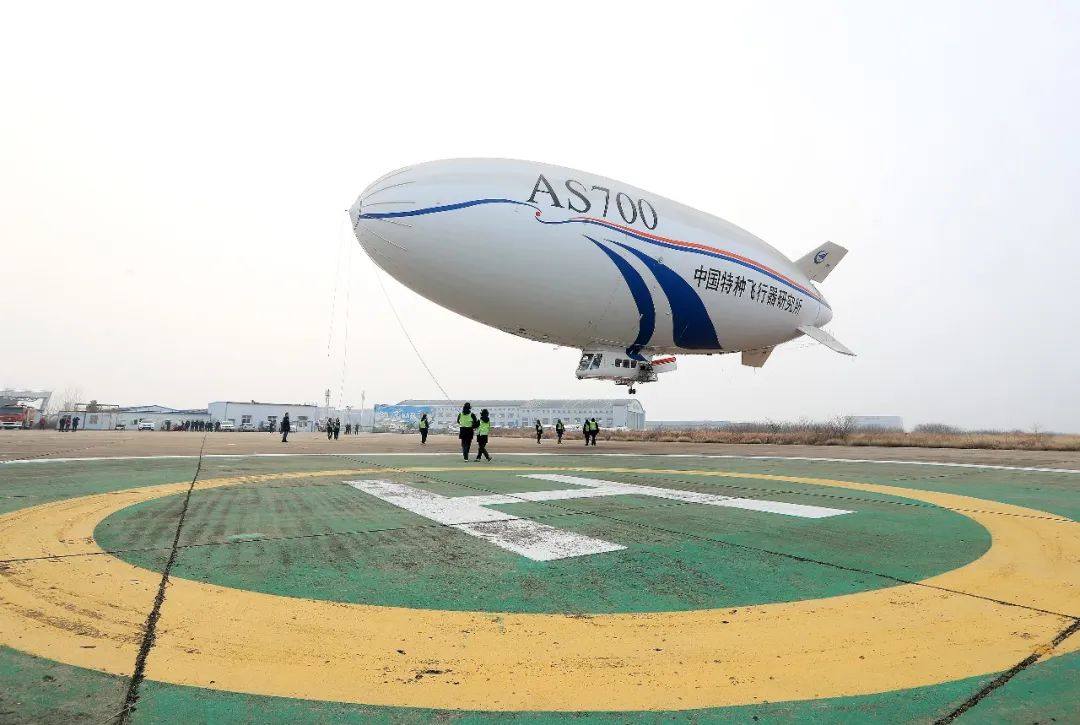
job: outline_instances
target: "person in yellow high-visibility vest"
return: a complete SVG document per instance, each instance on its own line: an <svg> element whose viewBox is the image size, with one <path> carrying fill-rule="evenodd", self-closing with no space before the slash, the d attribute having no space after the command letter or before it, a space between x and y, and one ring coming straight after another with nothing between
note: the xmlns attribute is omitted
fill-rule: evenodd
<svg viewBox="0 0 1080 725"><path fill-rule="evenodd" d="M464 461L469 461L469 456L475 429L479 427L479 421L476 416L471 411L471 403L465 402L462 411L458 416L459 433Z"/></svg>
<svg viewBox="0 0 1080 725"><path fill-rule="evenodd" d="M426 413L423 413L418 423L418 427L421 437L421 444L425 446L428 435L429 427L429 422Z"/></svg>
<svg viewBox="0 0 1080 725"><path fill-rule="evenodd" d="M562 439L565 432L565 426L561 419L557 419L555 426L555 430L557 437L557 443L560 444L562 443Z"/></svg>
<svg viewBox="0 0 1080 725"><path fill-rule="evenodd" d="M482 408L477 429L477 436L478 452L476 457L476 461L480 461L482 456L488 461L492 461L491 457L486 448L489 438L491 430L491 422L489 418L489 411Z"/></svg>
<svg viewBox="0 0 1080 725"><path fill-rule="evenodd" d="M593 447L595 447L598 433L600 429L599 425L595 418L592 418L589 422L589 429Z"/></svg>

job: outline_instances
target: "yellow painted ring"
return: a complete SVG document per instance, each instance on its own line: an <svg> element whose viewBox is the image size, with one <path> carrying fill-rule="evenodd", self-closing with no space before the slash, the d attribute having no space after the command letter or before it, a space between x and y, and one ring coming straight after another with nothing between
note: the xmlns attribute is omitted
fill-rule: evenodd
<svg viewBox="0 0 1080 725"><path fill-rule="evenodd" d="M992 547L975 562L921 582L831 598L713 610L580 616L428 610L288 598L171 578L145 676L156 681L255 694L397 706L515 711L668 710L859 695L926 685L1004 670L1038 650L1050 656L1080 649L1080 638L1070 638L1049 652L1049 642L1072 621L1065 614L1080 612L1080 532L1070 519L1017 506L952 494L827 479L698 470L544 467L547 471L666 474L757 479L834 487L906 497L963 512L991 532ZM0 643L48 659L120 675L130 674L160 576L104 553L92 539L94 528L104 517L133 504L185 491L187 482L92 495L15 511L0 517L0 560L49 557L0 566ZM198 490L279 479L385 474L386 468L240 476L199 481ZM461 468L418 467L393 469L399 472L457 471ZM537 471L539 467L485 467L485 471Z"/></svg>

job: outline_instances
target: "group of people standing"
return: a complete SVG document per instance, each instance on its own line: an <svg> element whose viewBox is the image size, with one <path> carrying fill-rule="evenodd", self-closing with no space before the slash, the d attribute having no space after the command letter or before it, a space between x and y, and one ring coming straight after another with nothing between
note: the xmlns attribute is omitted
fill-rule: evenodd
<svg viewBox="0 0 1080 725"><path fill-rule="evenodd" d="M178 430L200 432L220 431L221 421L195 420L186 420L176 426Z"/></svg>
<svg viewBox="0 0 1080 725"><path fill-rule="evenodd" d="M596 437L600 429L599 424L595 418L585 420L582 429L585 445L596 445ZM555 425L555 431L557 438L557 443L561 444L566 429L564 424L561 419L557 419ZM541 422L538 418L535 422L536 440L537 444L540 445L543 437L544 428Z"/></svg>
<svg viewBox="0 0 1080 725"><path fill-rule="evenodd" d="M78 416L62 416L57 423L57 429L62 432L74 432L78 430L80 419Z"/></svg>
<svg viewBox="0 0 1080 725"><path fill-rule="evenodd" d="M483 457L488 461L493 460L486 448L489 439L492 425L490 419L488 409L482 409L479 418L472 412L471 403L466 402L458 416L459 436L464 460L468 462L474 434L476 439L478 448L475 461L479 461ZM423 426L421 430L422 444L426 442L428 421L425 413L421 419Z"/></svg>
<svg viewBox="0 0 1080 725"><path fill-rule="evenodd" d="M326 426L327 440L338 439L342 432L342 424L340 418L332 418L327 420ZM346 423L344 432L346 435L357 434L360 432L360 425L356 424Z"/></svg>
<svg viewBox="0 0 1080 725"><path fill-rule="evenodd" d="M470 453L474 437L477 444L476 462L482 459L493 460L487 449L492 427L488 409L482 409L479 416L472 412L471 403L466 402L457 417L463 460L470 461ZM596 445L596 438L600 428L596 418L585 420L582 428L586 445ZM423 413L417 425L421 436L421 444L426 445L430 424L427 414ZM566 428L561 419L556 419L555 430L558 444L561 444ZM537 418L535 425L537 445L541 443L544 431L541 421Z"/></svg>

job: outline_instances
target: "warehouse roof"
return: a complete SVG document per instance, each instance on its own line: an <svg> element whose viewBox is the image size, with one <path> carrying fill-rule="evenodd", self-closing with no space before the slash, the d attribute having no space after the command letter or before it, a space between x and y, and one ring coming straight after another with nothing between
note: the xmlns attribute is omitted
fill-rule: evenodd
<svg viewBox="0 0 1080 725"><path fill-rule="evenodd" d="M253 400L241 401L230 400L228 401L212 401L210 405L219 404L256 405L276 406L285 407L319 407L313 403L278 403L258 401Z"/></svg>
<svg viewBox="0 0 1080 725"><path fill-rule="evenodd" d="M494 400L474 399L469 401L474 407L513 407L536 408L587 408L600 407L612 404L627 404L634 401L629 398L618 398L616 399L541 399L519 400ZM466 400L439 400L409 399L401 401L396 405L407 406L444 406L448 405L459 407L463 405Z"/></svg>

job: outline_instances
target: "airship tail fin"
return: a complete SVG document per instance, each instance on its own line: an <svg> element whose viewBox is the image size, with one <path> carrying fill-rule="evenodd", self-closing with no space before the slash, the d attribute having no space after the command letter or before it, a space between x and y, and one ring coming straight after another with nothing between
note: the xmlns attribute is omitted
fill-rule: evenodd
<svg viewBox="0 0 1080 725"><path fill-rule="evenodd" d="M837 352L845 355L854 356L855 353L823 329L809 325L803 325L798 327L799 330L816 341Z"/></svg>
<svg viewBox="0 0 1080 725"><path fill-rule="evenodd" d="M839 263L847 253L847 249L831 242L826 242L805 255L795 262L796 266L813 281L822 282Z"/></svg>

